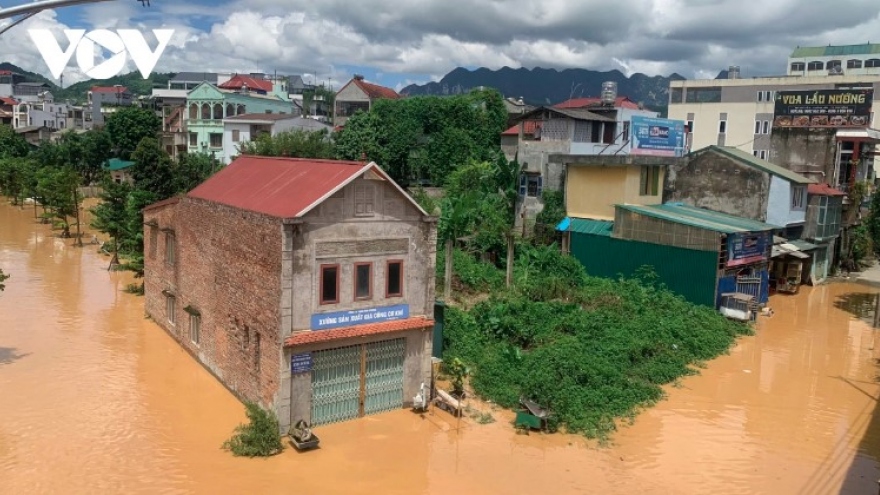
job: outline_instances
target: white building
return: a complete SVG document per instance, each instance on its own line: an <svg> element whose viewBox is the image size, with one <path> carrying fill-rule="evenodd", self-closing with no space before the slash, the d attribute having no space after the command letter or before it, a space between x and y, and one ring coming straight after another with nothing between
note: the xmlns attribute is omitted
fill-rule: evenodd
<svg viewBox="0 0 880 495"><path fill-rule="evenodd" d="M267 133L273 136L286 131L302 130L309 131L315 131L326 130L328 133L332 131L332 127L317 120L290 114L255 114L251 113L227 118L223 120L224 129L223 134L223 148L222 155L217 158L224 164L230 163L239 153L239 148L242 143L254 140L261 134Z"/></svg>
<svg viewBox="0 0 880 495"><path fill-rule="evenodd" d="M828 77L824 74L804 77L788 76L735 79L686 80L670 81L669 118L687 121L691 130L690 150L697 150L711 145L735 147L763 159L770 159L771 132L773 127L775 100L777 91L806 91L848 88L860 88L873 89L876 95L880 86L880 72L876 75L847 75ZM875 98L872 120L867 127L875 127L877 107Z"/></svg>
<svg viewBox="0 0 880 495"><path fill-rule="evenodd" d="M30 127L45 127L53 131L67 129L70 112L70 106L65 103L58 103L50 100L37 103L31 103L23 102L19 103L13 107L13 127L19 129Z"/></svg>
<svg viewBox="0 0 880 495"><path fill-rule="evenodd" d="M809 47L799 47L795 49L788 59L788 75L797 76L858 75L880 75L880 44L866 44L856 45Z"/></svg>

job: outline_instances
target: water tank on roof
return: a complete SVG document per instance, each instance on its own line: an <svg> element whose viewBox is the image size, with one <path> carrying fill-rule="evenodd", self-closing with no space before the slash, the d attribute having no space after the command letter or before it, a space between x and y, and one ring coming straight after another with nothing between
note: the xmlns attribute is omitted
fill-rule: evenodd
<svg viewBox="0 0 880 495"><path fill-rule="evenodd" d="M601 103L605 105L614 105L617 98L617 82L609 81L602 83L601 98Z"/></svg>

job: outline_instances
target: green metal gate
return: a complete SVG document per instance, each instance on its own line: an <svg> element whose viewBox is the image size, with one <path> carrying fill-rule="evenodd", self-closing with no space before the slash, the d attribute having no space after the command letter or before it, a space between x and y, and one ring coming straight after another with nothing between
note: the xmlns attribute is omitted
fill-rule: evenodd
<svg viewBox="0 0 880 495"><path fill-rule="evenodd" d="M312 425L318 425L353 419L359 417L359 409L361 385L361 345L357 345L313 352L312 387Z"/></svg>
<svg viewBox="0 0 880 495"><path fill-rule="evenodd" d="M403 405L403 369L405 354L405 338L401 338L392 340L366 344L366 369L364 414L372 414L389 410L400 409Z"/></svg>
<svg viewBox="0 0 880 495"><path fill-rule="evenodd" d="M406 338L313 352L312 385L312 425L320 425L353 419L364 415L402 408L403 404L403 385Z"/></svg>

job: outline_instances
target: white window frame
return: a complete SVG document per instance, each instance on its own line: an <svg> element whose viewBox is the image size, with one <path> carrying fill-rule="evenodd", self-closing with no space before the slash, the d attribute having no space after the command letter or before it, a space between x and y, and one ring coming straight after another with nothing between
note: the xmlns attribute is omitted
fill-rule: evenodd
<svg viewBox="0 0 880 495"><path fill-rule="evenodd" d="M764 120L762 126L762 134L770 134L770 121L768 120Z"/></svg>
<svg viewBox="0 0 880 495"><path fill-rule="evenodd" d="M721 134L726 134L727 128L727 120L719 120L718 133Z"/></svg>
<svg viewBox="0 0 880 495"><path fill-rule="evenodd" d="M171 295L166 295L166 315L168 322L172 325L176 325L176 300L175 296Z"/></svg>
<svg viewBox="0 0 880 495"><path fill-rule="evenodd" d="M756 119L755 122L755 130L754 134L756 135L761 134L761 121Z"/></svg>
<svg viewBox="0 0 880 495"><path fill-rule="evenodd" d="M190 326L190 338L191 342L197 346L201 345L200 344L200 331L201 319L200 315L190 314L189 324Z"/></svg>
<svg viewBox="0 0 880 495"><path fill-rule="evenodd" d="M760 159L765 160L767 159L767 150L760 150L759 157Z"/></svg>
<svg viewBox="0 0 880 495"><path fill-rule="evenodd" d="M805 205L804 204L805 196L804 192L805 190L805 186L797 185L792 185L791 192L791 205L792 209L803 209Z"/></svg>
<svg viewBox="0 0 880 495"><path fill-rule="evenodd" d="M758 102L762 102L763 101L764 91L757 91L757 100Z"/></svg>

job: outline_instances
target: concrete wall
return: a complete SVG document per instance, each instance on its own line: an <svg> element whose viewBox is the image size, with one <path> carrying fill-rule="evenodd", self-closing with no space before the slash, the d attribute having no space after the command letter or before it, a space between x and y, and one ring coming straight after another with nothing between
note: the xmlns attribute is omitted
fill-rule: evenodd
<svg viewBox="0 0 880 495"><path fill-rule="evenodd" d="M793 184L786 180L775 176L771 177L768 199L766 222L773 225L784 226L804 223L806 218L807 194L807 186ZM797 207L793 206L794 198L793 194L798 194L801 198L799 203L801 206Z"/></svg>
<svg viewBox="0 0 880 495"><path fill-rule="evenodd" d="M293 287L283 296L292 298L291 326L285 326L285 336L292 331L309 331L312 314L399 304L409 304L411 316L433 316L436 243L436 222L423 220L422 214L388 183L359 178L304 217L304 223L292 240L292 262L290 268ZM320 304L319 297L320 272L312 267L320 264L340 264L340 299L338 304ZM353 296L354 284L354 262L373 262L373 295L371 299L355 301ZM402 297L385 298L386 264L387 260L404 260L404 284ZM355 188L360 185L371 185L375 187L375 214L371 217L355 217Z"/></svg>
<svg viewBox="0 0 880 495"><path fill-rule="evenodd" d="M371 101L368 95L352 82L350 82L337 93L334 102L333 121L334 125L339 126L345 125L349 117L339 116L338 115L341 110L341 103L346 102L364 102L369 103Z"/></svg>
<svg viewBox="0 0 880 495"><path fill-rule="evenodd" d="M280 373L281 341L278 306L281 296L281 267L282 227L277 219L184 196L177 204L145 210L145 222L156 221L159 227L145 226L145 308L148 315L240 398L259 402L265 407L276 408ZM189 305L201 312L201 334L199 344L192 343L190 336L190 316L184 309ZM165 262L165 238L168 234L161 229L173 229L176 248L176 260L172 266ZM169 323L166 313L166 298L162 290L172 291L176 300L176 324Z"/></svg>
<svg viewBox="0 0 880 495"><path fill-rule="evenodd" d="M664 179L665 167L660 167L660 176L657 195L640 195L641 166L569 166L567 175L565 200L567 215L575 217L614 220L615 212L614 204L624 203L642 205L661 204Z"/></svg>
<svg viewBox="0 0 880 495"><path fill-rule="evenodd" d="M814 128L779 128L774 130L771 139L771 161L776 164L815 180L835 185L836 175L835 169L837 149L835 138L836 129Z"/></svg>
<svg viewBox="0 0 880 495"><path fill-rule="evenodd" d="M766 222L770 181L770 175L713 152L705 152L697 154L683 165L671 168L664 196L664 202L679 202L720 212Z"/></svg>

